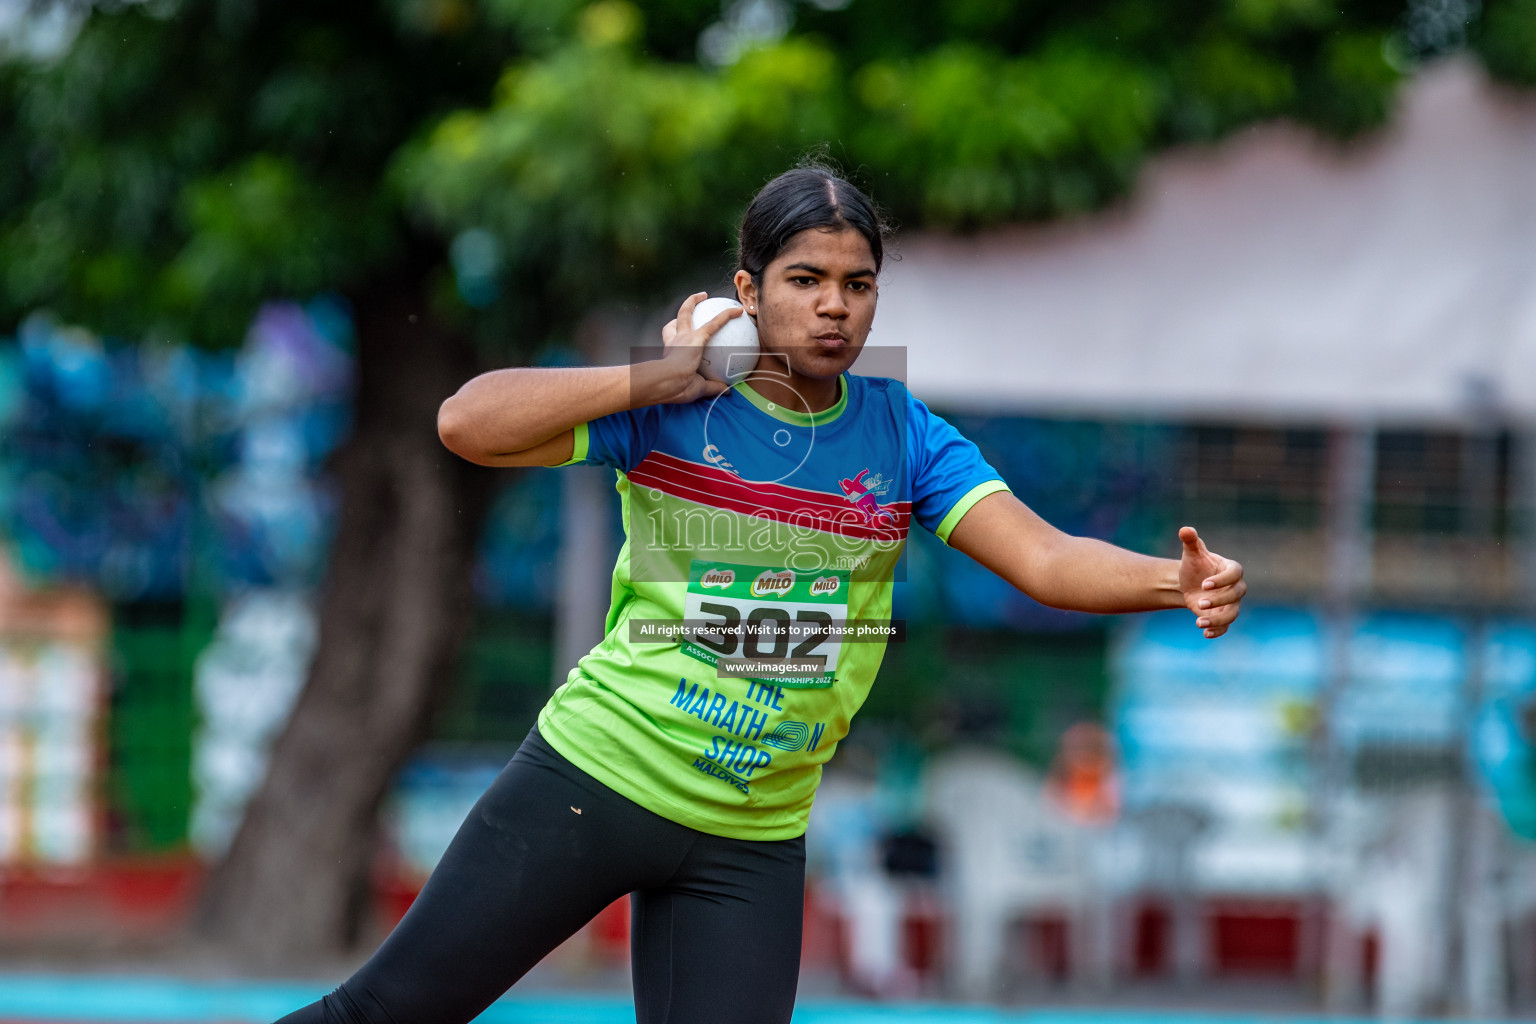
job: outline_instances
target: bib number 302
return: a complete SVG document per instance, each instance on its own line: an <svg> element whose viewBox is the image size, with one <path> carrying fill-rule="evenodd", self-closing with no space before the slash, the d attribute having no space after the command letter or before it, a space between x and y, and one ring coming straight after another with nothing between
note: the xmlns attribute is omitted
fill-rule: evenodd
<svg viewBox="0 0 1536 1024"><path fill-rule="evenodd" d="M685 602L683 652L724 672L720 661L742 659L763 666L775 661L792 661L783 671L758 675L754 669L746 678L789 688L826 687L834 682L842 643L838 628L847 618L848 573L844 572L798 573L793 570L694 561Z"/></svg>
<svg viewBox="0 0 1536 1024"><path fill-rule="evenodd" d="M696 641L723 656L739 655L746 658L799 658L825 656L824 643L831 638L834 618L824 611L799 609L792 618L786 609L775 607L758 607L750 609L743 621L741 609L734 605L721 602L701 601L698 607L703 616L720 619L695 632ZM791 648L792 635L805 638ZM791 621L800 624L801 629L791 629Z"/></svg>

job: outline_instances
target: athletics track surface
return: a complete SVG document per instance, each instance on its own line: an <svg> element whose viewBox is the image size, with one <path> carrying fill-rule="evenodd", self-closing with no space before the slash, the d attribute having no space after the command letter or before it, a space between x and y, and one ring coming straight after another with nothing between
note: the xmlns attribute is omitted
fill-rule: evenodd
<svg viewBox="0 0 1536 1024"><path fill-rule="evenodd" d="M320 996L328 987L310 984L191 981L163 978L30 974L0 976L0 1024L266 1024ZM815 999L797 1007L794 1024L1184 1024L1376 1024L1375 1020L1315 1017L1306 1015L1071 1009L1004 1009L932 1005L892 1006ZM544 995L504 998L478 1017L479 1024L633 1024L632 1002L625 996Z"/></svg>

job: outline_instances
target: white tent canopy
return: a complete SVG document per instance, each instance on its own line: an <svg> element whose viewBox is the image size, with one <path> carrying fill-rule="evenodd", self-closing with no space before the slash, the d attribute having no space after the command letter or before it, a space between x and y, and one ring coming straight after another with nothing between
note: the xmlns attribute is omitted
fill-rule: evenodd
<svg viewBox="0 0 1536 1024"><path fill-rule="evenodd" d="M1305 421L1372 420L1430 424L1463 421L1479 406L1508 418L1536 422L1536 100L1494 87L1466 63L1448 63L1425 73L1410 86L1389 129L1342 149L1292 125L1274 124L1252 129L1218 147L1174 152L1152 162L1126 207L1071 222L967 237L906 236L899 241L900 261L888 263L871 344L906 346L909 379L918 397L945 407L1047 413Z"/></svg>

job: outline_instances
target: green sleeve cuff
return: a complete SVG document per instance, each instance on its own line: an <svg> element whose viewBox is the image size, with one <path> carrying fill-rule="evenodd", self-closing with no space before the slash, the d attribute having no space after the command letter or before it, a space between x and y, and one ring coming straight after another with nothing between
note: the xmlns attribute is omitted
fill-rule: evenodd
<svg viewBox="0 0 1536 1024"><path fill-rule="evenodd" d="M582 463L588 458L590 442L589 425L584 422L573 427L574 443L572 457L565 462L559 464L559 466L568 466Z"/></svg>
<svg viewBox="0 0 1536 1024"><path fill-rule="evenodd" d="M1001 480L990 480L977 485L970 490L955 503L934 531L935 535L947 545L950 533L972 507L981 499L991 494L1009 490L1008 485Z"/></svg>

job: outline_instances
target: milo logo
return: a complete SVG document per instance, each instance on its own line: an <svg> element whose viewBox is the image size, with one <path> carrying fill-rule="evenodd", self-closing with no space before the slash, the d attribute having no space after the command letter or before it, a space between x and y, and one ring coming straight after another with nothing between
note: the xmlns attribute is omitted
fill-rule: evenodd
<svg viewBox="0 0 1536 1024"><path fill-rule="evenodd" d="M712 569L704 572L700 579L700 587L705 588L715 587L724 589L732 585L735 580L734 570L726 569Z"/></svg>
<svg viewBox="0 0 1536 1024"><path fill-rule="evenodd" d="M812 596L830 595L836 593L840 587L840 579L835 576L827 576L818 578L810 584L809 591Z"/></svg>
<svg viewBox="0 0 1536 1024"><path fill-rule="evenodd" d="M751 586L751 595L757 597L775 597L787 594L794 585L795 579L793 571L787 569L780 572L765 571L754 580Z"/></svg>

